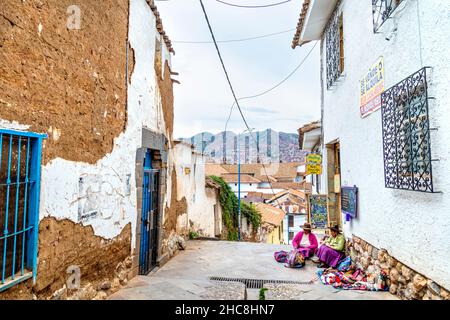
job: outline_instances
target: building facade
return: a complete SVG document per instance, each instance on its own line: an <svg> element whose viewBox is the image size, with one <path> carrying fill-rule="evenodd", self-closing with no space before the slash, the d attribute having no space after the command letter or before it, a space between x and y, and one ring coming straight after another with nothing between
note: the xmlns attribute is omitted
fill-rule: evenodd
<svg viewBox="0 0 450 320"><path fill-rule="evenodd" d="M450 230L449 225L450 199L446 194L450 192L450 131L444 128L450 120L449 110L450 92L448 85L450 67L445 58L449 54L450 2L443 0L364 1L352 0L333 1L305 0L292 47L320 40L321 64L322 140L323 167L322 184L328 195L329 216L343 227L346 237L356 239L351 253L365 268L372 267L383 268L390 276L391 292L410 299L440 299L448 296L450 285L450 274L447 266L450 253ZM343 203L340 192L345 186L358 188L356 217L348 219L341 212Z"/></svg>
<svg viewBox="0 0 450 320"><path fill-rule="evenodd" d="M136 274L146 274L155 266L164 264L181 245L182 239L177 233L176 218L185 212L183 196L177 193L176 156L173 152L173 83L171 67L172 46L163 29L161 19L153 0L135 0L95 1L83 0L69 7L60 1L49 1L49 7L33 2L5 1L1 18L10 22L2 24L1 53L0 134L0 169L1 270L0 297L68 298L81 299L104 298Z"/></svg>

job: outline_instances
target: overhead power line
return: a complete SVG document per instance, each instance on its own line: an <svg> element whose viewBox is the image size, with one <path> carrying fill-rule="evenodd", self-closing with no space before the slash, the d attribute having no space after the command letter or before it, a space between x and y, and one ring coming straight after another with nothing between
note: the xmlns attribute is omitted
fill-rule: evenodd
<svg viewBox="0 0 450 320"><path fill-rule="evenodd" d="M315 48L318 42L317 41L307 54L302 60L299 65L294 68L285 78L278 83L272 87L266 90L254 95L238 98L239 102L241 100L254 98L259 97L268 93L272 91L280 86L284 83L298 71L305 62ZM233 102L232 107L231 105L230 111L225 127L225 132L226 132L228 124L232 114L232 112L236 103L237 102Z"/></svg>
<svg viewBox="0 0 450 320"><path fill-rule="evenodd" d="M273 36L286 33L291 32L295 30L295 28L287 30L263 35L245 38L237 39L221 40L217 40L217 43L223 43L240 42L254 40ZM174 43L179 43L198 44L206 44L215 43L212 41L171 41Z"/></svg>
<svg viewBox="0 0 450 320"><path fill-rule="evenodd" d="M281 5L287 3L292 1L290 0L288 0L276 3L269 4L263 5L241 5L230 3L224 1L218 0L216 0L217 2L230 6L241 8L264 8L276 6Z"/></svg>
<svg viewBox="0 0 450 320"><path fill-rule="evenodd" d="M252 130L248 124L246 119L239 104L236 94L230 79L222 57L217 43L205 8L202 0L199 0L210 32L218 55L224 72L231 91L241 116L245 125L256 145L258 145L257 141L253 135ZM275 197L275 193L273 188L272 183L267 173L265 165L261 162L262 168L263 166L264 173L271 188L272 193ZM280 206L280 204L277 199L278 206ZM258 151L258 157L259 155L259 149Z"/></svg>
<svg viewBox="0 0 450 320"><path fill-rule="evenodd" d="M199 0L200 3L211 35L218 55L224 72L229 86L237 106L243 120L247 128L250 130L250 128L241 109L236 95L230 79L226 68L218 46L208 17L204 6L202 0Z"/></svg>

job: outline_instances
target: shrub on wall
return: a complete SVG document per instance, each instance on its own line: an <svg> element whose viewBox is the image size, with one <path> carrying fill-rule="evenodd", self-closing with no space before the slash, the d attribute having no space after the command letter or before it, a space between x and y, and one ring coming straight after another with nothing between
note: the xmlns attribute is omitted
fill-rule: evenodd
<svg viewBox="0 0 450 320"><path fill-rule="evenodd" d="M219 193L219 201L221 205L223 212L223 220L225 225L227 229L227 240L238 240L238 232L237 228L238 222L238 199L228 184L220 177L214 176L210 176L211 179L220 186ZM261 223L261 216L257 209L254 205L241 202L241 214L246 217L248 221L252 224L254 232L258 229Z"/></svg>

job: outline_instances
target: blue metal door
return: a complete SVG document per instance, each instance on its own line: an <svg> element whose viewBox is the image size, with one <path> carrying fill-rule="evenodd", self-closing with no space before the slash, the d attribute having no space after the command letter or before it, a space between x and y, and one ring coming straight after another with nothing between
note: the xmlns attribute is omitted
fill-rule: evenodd
<svg viewBox="0 0 450 320"><path fill-rule="evenodd" d="M146 275L156 266L157 256L157 233L158 201L159 179L159 171L153 169L151 163L151 152L148 150L144 163L142 206L141 227L140 252L140 256L139 273L142 275Z"/></svg>

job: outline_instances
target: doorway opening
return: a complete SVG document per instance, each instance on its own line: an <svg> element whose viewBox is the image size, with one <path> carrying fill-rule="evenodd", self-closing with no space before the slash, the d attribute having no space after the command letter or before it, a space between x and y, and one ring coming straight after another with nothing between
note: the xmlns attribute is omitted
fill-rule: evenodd
<svg viewBox="0 0 450 320"><path fill-rule="evenodd" d="M339 227L342 227L341 211L341 164L340 149L340 145L339 141L335 141L326 145L327 151L327 164L328 202L329 222L330 226L335 225L339 225Z"/></svg>

